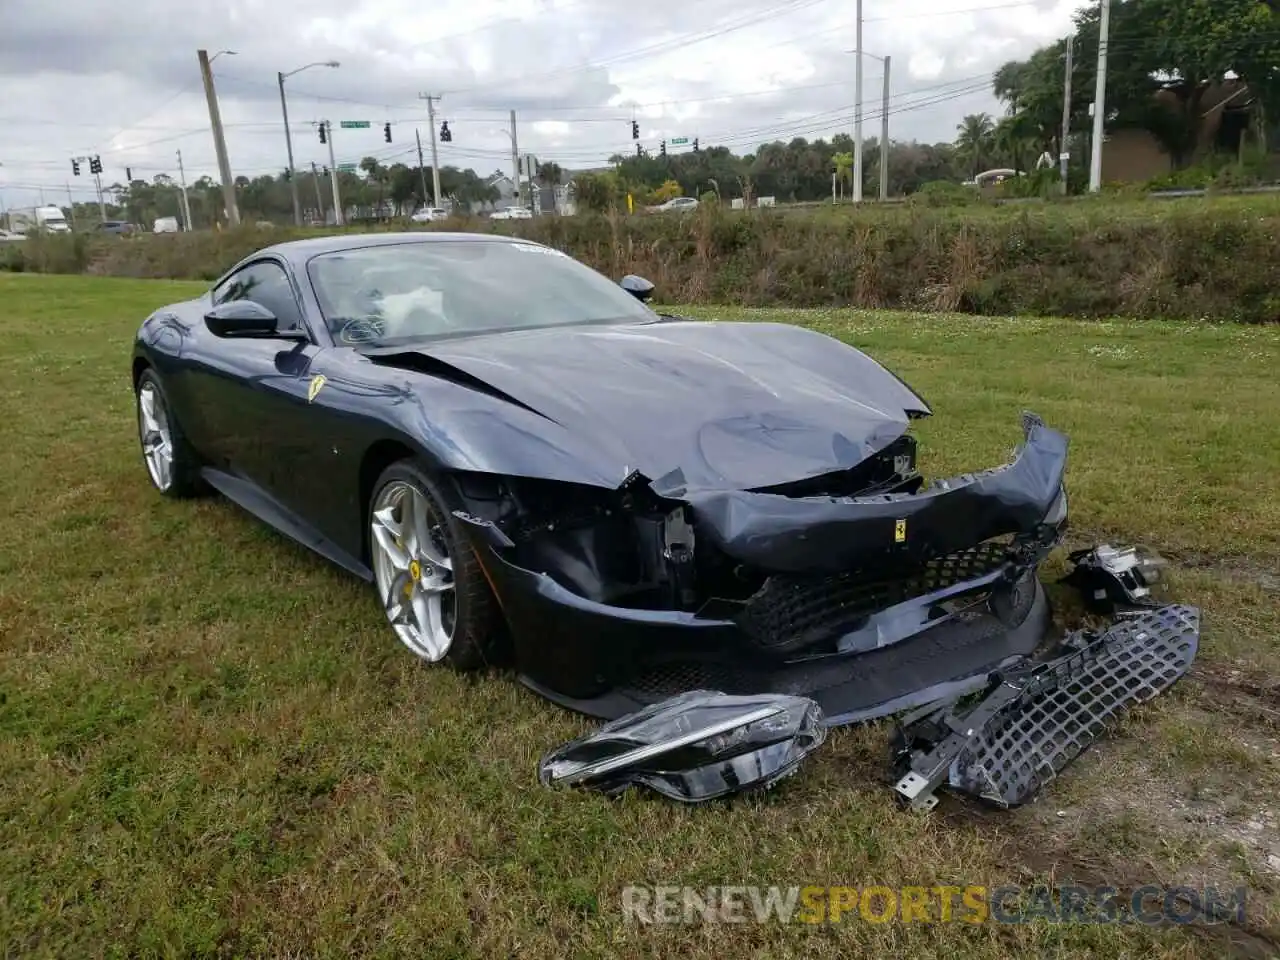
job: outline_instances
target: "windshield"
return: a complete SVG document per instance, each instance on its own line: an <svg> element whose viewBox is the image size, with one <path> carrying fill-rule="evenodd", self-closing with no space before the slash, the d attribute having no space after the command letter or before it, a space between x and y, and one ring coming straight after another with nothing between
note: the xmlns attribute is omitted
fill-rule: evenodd
<svg viewBox="0 0 1280 960"><path fill-rule="evenodd" d="M647 322L658 316L612 281L559 251L531 243L462 240L417 242L370 247L319 255L309 262L308 271L328 327L338 343L380 346L427 338L607 322Z"/></svg>

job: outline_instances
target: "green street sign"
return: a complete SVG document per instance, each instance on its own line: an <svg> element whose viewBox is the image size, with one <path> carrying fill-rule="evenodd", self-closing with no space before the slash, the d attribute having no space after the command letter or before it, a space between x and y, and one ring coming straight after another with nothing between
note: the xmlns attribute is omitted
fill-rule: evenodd
<svg viewBox="0 0 1280 960"><path fill-rule="evenodd" d="M689 143L689 139L686 137L680 137L676 138L673 138L669 141L671 145L686 145Z"/></svg>
<svg viewBox="0 0 1280 960"><path fill-rule="evenodd" d="M353 163L342 163L338 165L338 170L342 172L356 173L357 169L357 164Z"/></svg>
<svg viewBox="0 0 1280 960"><path fill-rule="evenodd" d="M370 121L364 120L351 121L349 120L340 121L340 128L347 129L366 129L370 128Z"/></svg>

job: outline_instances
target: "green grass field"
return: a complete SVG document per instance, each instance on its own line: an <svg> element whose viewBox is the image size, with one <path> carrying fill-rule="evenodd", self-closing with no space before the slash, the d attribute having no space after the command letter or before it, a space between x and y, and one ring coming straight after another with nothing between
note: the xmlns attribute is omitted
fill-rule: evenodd
<svg viewBox="0 0 1280 960"><path fill-rule="evenodd" d="M795 780L764 796L690 810L641 794L618 800L541 788L535 776L539 754L589 725L527 693L504 675L468 679L415 662L385 627L370 590L218 499L166 502L150 490L137 448L128 369L132 334L149 309L202 289L197 284L0 274L0 425L0 952L5 956L639 956L743 957L1272 956L1280 949L1280 686L1280 384L1277 328L986 319L841 311L694 310L698 316L779 318L813 326L872 351L926 396L937 415L920 427L925 470L943 474L1000 462L1019 438L1018 413L1028 407L1071 434L1072 546L1105 537L1152 544L1174 560L1174 596L1204 606L1205 642L1191 678L1136 713L1025 809L997 814L950 797L924 818L899 810L886 783L886 725L836 731ZM628 925L620 915L625 884L998 885L1070 879L1129 890L1147 883L1250 887L1244 926L873 924L851 917L839 924ZM1054 589L1062 617L1075 616L1070 596Z"/></svg>

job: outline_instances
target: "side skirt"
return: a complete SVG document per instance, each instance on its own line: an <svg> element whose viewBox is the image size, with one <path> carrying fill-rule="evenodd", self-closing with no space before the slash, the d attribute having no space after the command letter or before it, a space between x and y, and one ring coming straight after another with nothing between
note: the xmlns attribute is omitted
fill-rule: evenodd
<svg viewBox="0 0 1280 960"><path fill-rule="evenodd" d="M371 582L373 578L371 569L351 554L338 546L257 484L238 476L206 466L200 471L201 478L226 498L282 534L363 580Z"/></svg>

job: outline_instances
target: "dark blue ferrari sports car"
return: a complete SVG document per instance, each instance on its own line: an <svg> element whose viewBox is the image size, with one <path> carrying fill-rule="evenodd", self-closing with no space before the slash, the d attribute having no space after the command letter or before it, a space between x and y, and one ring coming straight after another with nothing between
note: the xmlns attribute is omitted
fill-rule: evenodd
<svg viewBox="0 0 1280 960"><path fill-rule="evenodd" d="M648 305L654 285L634 275L616 283L555 249L512 237L438 233L333 236L270 246L240 262L199 298L159 309L142 323L131 359L142 453L151 482L162 495L186 498L210 487L289 536L373 584L380 610L412 654L461 669L509 665L527 686L569 708L610 719L689 689L802 695L817 700L832 724L878 716L984 682L989 671L1030 655L1044 640L1050 613L1036 570L1066 526L1065 437L1028 412L1022 415L1023 444L1009 464L928 482L918 471L911 422L932 410L907 384L856 348L802 327L766 322L700 322L657 312Z"/></svg>

